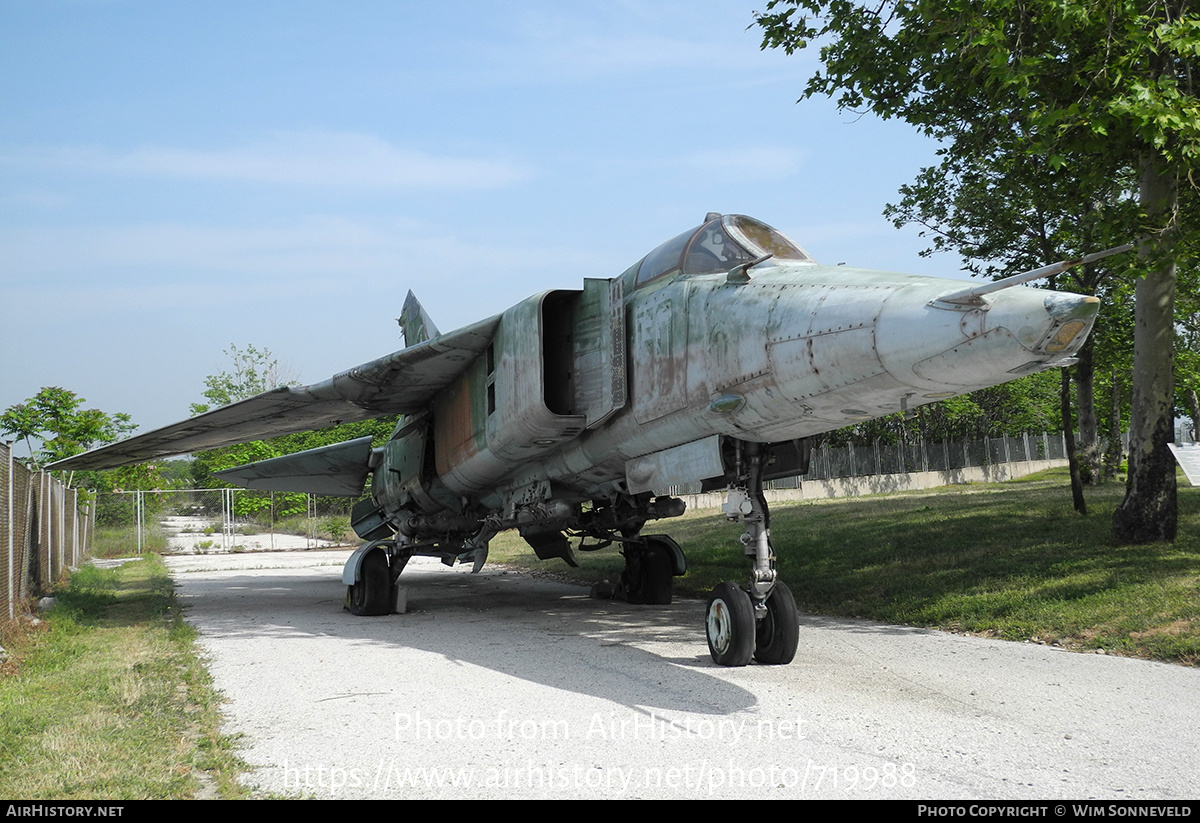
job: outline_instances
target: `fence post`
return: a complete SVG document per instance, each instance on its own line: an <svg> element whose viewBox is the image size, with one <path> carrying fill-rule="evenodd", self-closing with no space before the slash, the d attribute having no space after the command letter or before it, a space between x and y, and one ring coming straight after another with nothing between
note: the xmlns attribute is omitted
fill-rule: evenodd
<svg viewBox="0 0 1200 823"><path fill-rule="evenodd" d="M234 509L233 490L230 488L222 489L223 528L222 535L222 547L223 551L228 552L232 550L234 542Z"/></svg>
<svg viewBox="0 0 1200 823"><path fill-rule="evenodd" d="M94 525L93 520L98 498L98 493L93 493L93 501L87 508L87 512L81 516L81 544L85 554L90 553L92 546L92 541L94 537Z"/></svg>
<svg viewBox="0 0 1200 823"><path fill-rule="evenodd" d="M79 535L78 512L78 492L74 489L67 489L71 494L71 566L79 566Z"/></svg>
<svg viewBox="0 0 1200 823"><path fill-rule="evenodd" d="M46 580L54 580L53 567L53 539L51 525L51 521L48 510L47 475L43 472L38 473L38 486L39 512L38 521L40 534L45 537L39 549L39 554L44 556L45 562L39 569L43 576L39 583L39 590Z"/></svg>
<svg viewBox="0 0 1200 823"><path fill-rule="evenodd" d="M143 494L142 490L136 490L134 496L133 502L137 550L139 556L144 553L144 540L143 536L145 523L144 520Z"/></svg>
<svg viewBox="0 0 1200 823"><path fill-rule="evenodd" d="M13 473L14 467L11 446L0 445L4 450L7 473L5 497L6 503L5 514L7 537L6 541L7 547L7 584L8 620L15 619L15 531Z"/></svg>
<svg viewBox="0 0 1200 823"><path fill-rule="evenodd" d="M66 489L59 481L54 480L55 497L58 503L58 516L57 521L59 525L58 546L61 571L68 568L66 540Z"/></svg>
<svg viewBox="0 0 1200 823"><path fill-rule="evenodd" d="M317 530L316 521L316 505L312 494L306 493L306 505L308 516L308 527L306 531L306 549L317 548L316 537Z"/></svg>

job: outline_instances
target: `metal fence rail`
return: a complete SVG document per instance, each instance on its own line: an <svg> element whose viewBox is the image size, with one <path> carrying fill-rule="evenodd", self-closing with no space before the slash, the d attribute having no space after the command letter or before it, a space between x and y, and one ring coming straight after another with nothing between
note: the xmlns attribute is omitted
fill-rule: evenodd
<svg viewBox="0 0 1200 823"><path fill-rule="evenodd" d="M812 451L808 475L778 479L764 484L769 489L797 489L802 481L807 481L926 472L948 472L965 468L1044 460L1066 459L1065 437L1061 434L1040 433L1011 437L990 438L980 441L967 440L884 444L877 441L870 445L821 446ZM699 482L672 487L671 494L698 494L702 488Z"/></svg>
<svg viewBox="0 0 1200 823"><path fill-rule="evenodd" d="M877 442L868 446L819 447L813 451L809 473L802 478L808 480L926 471L946 471L968 467L1037 460L1061 459L1067 457L1063 434L1044 434L994 438L979 441L954 441L883 444Z"/></svg>
<svg viewBox="0 0 1200 823"><path fill-rule="evenodd" d="M334 542L339 530L330 523L328 513L318 520L316 497L310 494L268 492L226 487L213 489L134 490L105 493L98 496L98 552L110 547L114 538L125 543L127 549L141 554L153 539L155 545L149 550L190 553L231 552L324 547ZM304 533L279 529L289 520L299 521ZM350 533L348 517L343 516L346 534ZM329 538L324 540L318 533L322 528Z"/></svg>
<svg viewBox="0 0 1200 823"><path fill-rule="evenodd" d="M78 564L93 544L96 506L81 504L78 491L69 489L46 472L32 471L13 459L11 446L0 443L0 617L14 618L18 603L47 589L67 568ZM937 471L1028 461L1066 459L1064 435L1043 433L978 441L948 441L818 447L812 453L809 473L801 478L787 478L770 482L767 488L796 489L801 481ZM201 506L222 511L217 520L221 531L212 541L227 552L234 542L232 500L233 490L216 490L222 497L220 506ZM140 539L146 520L144 493L125 497L135 508L130 520ZM697 483L671 489L673 494L693 494L700 491ZM315 519L310 497L306 506L310 519ZM308 547L319 542L312 533L307 538Z"/></svg>
<svg viewBox="0 0 1200 823"><path fill-rule="evenodd" d="M93 532L92 507L81 503L78 490L69 489L46 472L32 471L13 458L11 446L0 442L0 617L13 620L21 602L44 591L69 567L78 565L90 548Z"/></svg>

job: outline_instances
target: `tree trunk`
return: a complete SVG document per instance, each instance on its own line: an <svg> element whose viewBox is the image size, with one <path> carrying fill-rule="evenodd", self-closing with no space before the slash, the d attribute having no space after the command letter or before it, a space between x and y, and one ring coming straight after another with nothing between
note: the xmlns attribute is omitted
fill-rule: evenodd
<svg viewBox="0 0 1200 823"><path fill-rule="evenodd" d="M1082 481L1080 473L1080 465L1077 453L1071 405L1071 381L1069 369L1064 368L1060 370L1061 378L1061 389L1060 398L1064 437L1068 460L1070 480L1074 508L1081 515L1087 515L1086 502L1083 495Z"/></svg>
<svg viewBox="0 0 1200 823"><path fill-rule="evenodd" d="M1195 388L1189 388L1187 394L1189 402L1190 414L1192 420L1191 443L1200 442L1200 398Z"/></svg>
<svg viewBox="0 0 1200 823"><path fill-rule="evenodd" d="M1166 232L1142 243L1139 253L1146 272L1136 283L1134 364L1127 492L1113 516L1113 536L1124 544L1174 540L1177 530L1177 503L1174 459L1167 446L1173 439L1173 359L1175 266L1170 242L1177 192L1177 173L1160 153L1143 157L1139 199L1144 210L1157 225L1169 227Z"/></svg>
<svg viewBox="0 0 1200 823"><path fill-rule="evenodd" d="M1078 422L1079 436L1078 451L1081 465L1080 471L1083 482L1092 485L1099 484L1101 477L1101 448L1098 423L1095 406L1094 389L1094 339L1090 336L1079 352L1079 360L1075 367L1076 395L1076 407L1078 411Z"/></svg>
<svg viewBox="0 0 1200 823"><path fill-rule="evenodd" d="M1118 371L1114 368L1111 372L1110 388L1110 408L1109 429L1105 463L1105 471L1104 476L1106 481L1115 477L1118 471L1123 453L1123 447L1121 425L1122 397L1118 380Z"/></svg>

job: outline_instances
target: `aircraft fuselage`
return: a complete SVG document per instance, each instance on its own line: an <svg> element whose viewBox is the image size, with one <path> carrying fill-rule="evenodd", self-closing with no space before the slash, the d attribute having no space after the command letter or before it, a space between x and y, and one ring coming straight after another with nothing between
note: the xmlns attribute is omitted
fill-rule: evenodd
<svg viewBox="0 0 1200 823"><path fill-rule="evenodd" d="M427 492L426 510L452 507L465 497L494 510L527 488L548 482L554 487L538 493L573 501L649 491L664 495L670 485L720 475L718 437L766 444L791 441L993 385L1066 362L1086 337L1096 310L1096 298L1025 288L1008 289L970 305L938 304L938 297L962 285L960 281L797 263L754 267L746 282L731 282L727 274L679 275L635 288L636 267L613 281L589 281L582 291L551 291L530 298L502 315L491 347L432 404L430 483L445 487Z"/></svg>

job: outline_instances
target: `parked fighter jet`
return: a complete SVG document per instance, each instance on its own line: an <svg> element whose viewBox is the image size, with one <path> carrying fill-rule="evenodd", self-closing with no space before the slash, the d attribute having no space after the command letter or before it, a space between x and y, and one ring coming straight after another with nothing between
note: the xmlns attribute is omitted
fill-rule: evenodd
<svg viewBox="0 0 1200 823"><path fill-rule="evenodd" d="M348 609L359 616L391 613L397 576L414 554L484 565L492 536L515 527L539 558L575 563L575 552L618 544L625 557L624 573L609 593L636 603L665 604L687 563L679 546L666 535L642 533L649 521L682 515L685 503L668 492L679 484L700 481L705 490L729 488L724 514L745 524L739 548L750 561L747 582L718 584L709 598L705 628L712 659L723 666L789 663L799 643L794 597L776 575L764 481L806 473L812 435L1071 363L1093 323L1097 298L1013 286L1128 247L982 285L820 264L779 232L750 217L710 213L701 225L667 241L615 279L586 279L582 288L540 293L493 317L443 335L410 292L401 316L406 348L313 385L278 389L56 464L54 468L104 468L384 415L403 415L389 442L374 449L368 437L223 471L218 476L246 487L360 497L370 476L370 495L353 508L352 526L364 542L344 567Z"/></svg>

